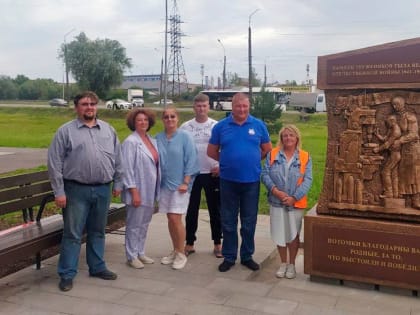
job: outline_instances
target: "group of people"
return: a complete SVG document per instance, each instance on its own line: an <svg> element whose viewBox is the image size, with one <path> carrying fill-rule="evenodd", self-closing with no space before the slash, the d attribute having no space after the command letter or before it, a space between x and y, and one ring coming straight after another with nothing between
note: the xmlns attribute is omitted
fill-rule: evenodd
<svg viewBox="0 0 420 315"><path fill-rule="evenodd" d="M252 259L255 247L254 241L261 181L267 187L270 210L272 239L277 245L281 261L276 277L294 278L296 274L294 263L299 245L299 234L308 191L312 181L312 163L308 153L302 150L299 130L293 125L286 126L279 131L279 144L273 149L268 131L264 123L250 114L250 104L247 94L237 93L232 100L232 114L218 122L208 117L210 99L204 94L198 94L194 99L195 117L178 127L179 117L175 106L163 109L162 118L164 130L153 137L148 133L156 121L155 113L149 109L137 108L130 111L127 116L127 126L132 132L120 145L114 128L97 117L98 96L89 91L76 96L74 102L77 118L65 124L58 129L48 151L48 168L57 206L63 209L64 228L58 264L59 288L63 291L71 290L77 271L83 233L86 232L86 257L90 276L108 280L115 280L118 276L108 269L104 261L105 233L107 213L112 196L120 196L127 208L125 246L127 265L139 269L155 261L145 253L145 243L149 224L155 212L166 213L169 233L172 243L172 251L160 260L163 265L171 265L173 269L183 269L187 262L187 256L194 253L201 195L204 189L209 212L214 256L224 259L217 269L221 272L226 272L234 266L238 255L238 215L240 219L240 231L241 241L239 255L241 264L252 270L259 270L259 265ZM182 219L186 213L185 227Z"/></svg>

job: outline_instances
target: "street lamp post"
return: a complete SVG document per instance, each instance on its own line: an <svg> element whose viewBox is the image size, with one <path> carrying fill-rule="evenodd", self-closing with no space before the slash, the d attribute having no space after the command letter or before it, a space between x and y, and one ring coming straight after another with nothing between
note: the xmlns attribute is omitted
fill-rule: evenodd
<svg viewBox="0 0 420 315"><path fill-rule="evenodd" d="M164 74L163 91L164 105L166 108L167 100L167 80L168 68L167 64L168 44L168 0L165 0L165 31L164 58Z"/></svg>
<svg viewBox="0 0 420 315"><path fill-rule="evenodd" d="M251 35L251 17L260 9L256 9L249 15L249 19L248 36L248 53L249 73L249 99L251 105L252 103L252 62Z"/></svg>
<svg viewBox="0 0 420 315"><path fill-rule="evenodd" d="M222 80L223 90L225 90L226 86L226 53L225 48L223 44L220 39L217 39L218 41L221 45L223 49L224 56L223 69L223 75L222 73L223 78Z"/></svg>
<svg viewBox="0 0 420 315"><path fill-rule="evenodd" d="M162 93L163 79L163 75L164 59L162 55L161 60L161 64L160 75L160 79L159 96L159 103L161 106L162 97ZM159 51L156 47L154 50L158 52Z"/></svg>
<svg viewBox="0 0 420 315"><path fill-rule="evenodd" d="M63 86L63 99L67 100L66 99L66 96L68 96L69 82L69 74L67 60L67 52L66 37L74 31L75 31L75 28L74 28L68 32L64 35L64 66L66 81L66 87L64 92L64 83Z"/></svg>
<svg viewBox="0 0 420 315"><path fill-rule="evenodd" d="M63 56L62 72L63 70L62 77L62 99L66 98L65 97L65 63L64 58ZM60 51L57 52L60 53Z"/></svg>

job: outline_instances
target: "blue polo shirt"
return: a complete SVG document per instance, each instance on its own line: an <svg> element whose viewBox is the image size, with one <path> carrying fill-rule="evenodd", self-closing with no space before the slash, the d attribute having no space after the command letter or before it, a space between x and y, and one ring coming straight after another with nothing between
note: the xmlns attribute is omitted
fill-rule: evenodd
<svg viewBox="0 0 420 315"><path fill-rule="evenodd" d="M250 115L242 125L235 123L231 115L220 121L213 127L209 143L215 145L220 146L220 177L225 180L246 183L256 182L260 180L261 166L261 145L270 142L269 133L264 123L260 120Z"/></svg>

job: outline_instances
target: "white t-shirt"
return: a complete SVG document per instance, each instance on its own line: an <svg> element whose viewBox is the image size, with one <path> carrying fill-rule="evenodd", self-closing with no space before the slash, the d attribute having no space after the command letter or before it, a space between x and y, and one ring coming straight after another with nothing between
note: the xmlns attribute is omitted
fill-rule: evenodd
<svg viewBox="0 0 420 315"><path fill-rule="evenodd" d="M185 122L179 128L186 131L191 134L197 147L200 170L200 174L206 174L210 173L212 168L218 166L218 162L207 155L207 149L212 128L217 122L217 121L209 117L207 121L203 123L197 122L195 118Z"/></svg>

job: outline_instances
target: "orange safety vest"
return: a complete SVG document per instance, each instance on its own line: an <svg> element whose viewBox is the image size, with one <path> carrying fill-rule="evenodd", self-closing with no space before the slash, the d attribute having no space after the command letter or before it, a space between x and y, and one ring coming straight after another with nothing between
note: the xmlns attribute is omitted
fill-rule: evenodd
<svg viewBox="0 0 420 315"><path fill-rule="evenodd" d="M300 167L300 172L301 176L299 177L297 182L297 186L301 185L303 181L305 171L309 158L309 154L308 152L303 150L299 150L299 158L301 166ZM307 208L307 197L306 195L299 200L295 202L294 207L297 208L303 209ZM276 157L280 150L280 148L276 147L271 150L270 155L270 164L271 166L274 162Z"/></svg>

